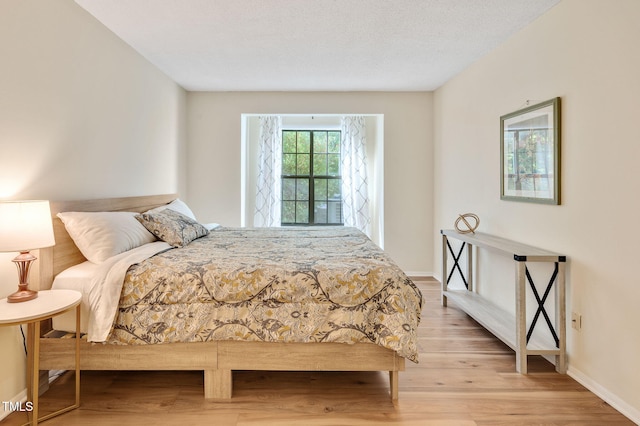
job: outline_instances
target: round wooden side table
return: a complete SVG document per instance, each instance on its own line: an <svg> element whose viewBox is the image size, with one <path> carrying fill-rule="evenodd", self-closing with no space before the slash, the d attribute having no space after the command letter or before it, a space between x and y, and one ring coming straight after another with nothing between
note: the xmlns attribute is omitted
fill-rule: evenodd
<svg viewBox="0 0 640 426"><path fill-rule="evenodd" d="M28 324L27 343L27 401L32 403L32 409L29 413L29 423L33 425L79 407L80 399L80 317L82 296L80 292L72 290L39 290L37 298L25 302L15 303L8 303L6 299L0 299L0 326L7 326ZM38 418L39 388L39 358L41 321L49 319L75 308L76 316L75 391L75 400L74 404L42 417Z"/></svg>

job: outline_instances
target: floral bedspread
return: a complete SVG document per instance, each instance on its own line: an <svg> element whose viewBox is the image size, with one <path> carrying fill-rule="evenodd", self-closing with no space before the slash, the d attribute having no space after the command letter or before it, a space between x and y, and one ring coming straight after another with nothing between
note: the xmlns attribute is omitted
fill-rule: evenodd
<svg viewBox="0 0 640 426"><path fill-rule="evenodd" d="M181 248L168 250L131 267L127 272L113 329L108 341L117 344L148 344L223 340L227 339L280 342L371 342L393 350L408 359L417 362L417 329L420 319L422 296L418 288L385 253L357 229L342 227L286 228L227 228L221 227Z"/></svg>

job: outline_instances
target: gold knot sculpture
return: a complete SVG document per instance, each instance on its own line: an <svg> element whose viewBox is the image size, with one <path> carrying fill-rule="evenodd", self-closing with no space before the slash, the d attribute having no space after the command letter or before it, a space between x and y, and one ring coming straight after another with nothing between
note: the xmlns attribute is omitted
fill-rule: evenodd
<svg viewBox="0 0 640 426"><path fill-rule="evenodd" d="M458 233L465 234L470 233L474 233L480 223L479 217L475 214L471 213L467 213L463 214L459 214L455 222L455 228ZM469 218L474 220L475 222L473 226L468 221ZM461 221L467 229L463 229L459 226Z"/></svg>

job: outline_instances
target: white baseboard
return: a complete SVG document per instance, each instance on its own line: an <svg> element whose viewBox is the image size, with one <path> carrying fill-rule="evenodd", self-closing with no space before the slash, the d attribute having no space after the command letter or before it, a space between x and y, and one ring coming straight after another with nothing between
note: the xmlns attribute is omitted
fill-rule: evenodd
<svg viewBox="0 0 640 426"><path fill-rule="evenodd" d="M6 402L17 403L25 403L27 400L27 393L26 389L25 389L11 399L10 401L6 401ZM0 421L12 413L12 411L6 410L4 408L4 403L3 406L1 410L0 411Z"/></svg>
<svg viewBox="0 0 640 426"><path fill-rule="evenodd" d="M418 271L404 271L405 273L408 277L419 278L429 278L433 277L433 273L432 272Z"/></svg>
<svg viewBox="0 0 640 426"><path fill-rule="evenodd" d="M569 366L567 374L610 405L615 409L635 423L640 425L640 410L632 406L605 388L588 376L576 368Z"/></svg>

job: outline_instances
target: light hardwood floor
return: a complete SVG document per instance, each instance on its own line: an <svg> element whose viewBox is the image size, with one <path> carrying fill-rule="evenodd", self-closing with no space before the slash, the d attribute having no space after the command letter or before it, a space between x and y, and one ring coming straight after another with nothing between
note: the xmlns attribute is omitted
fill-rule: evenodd
<svg viewBox="0 0 640 426"><path fill-rule="evenodd" d="M451 304L447 309L440 306L439 282L416 280L426 300L419 332L420 364L407 363L407 371L400 373L400 398L395 404L388 397L388 372L325 373L305 372L234 372L234 398L226 403L203 400L203 374L198 372L82 372L81 408L43 423L48 426L61 425L228 425L232 426L257 425L449 425L633 425L630 421L568 376L556 373L553 366L542 358L534 357L529 364L530 375L515 374L515 357L512 351ZM62 397L71 400L73 393L73 374L68 374L57 380L41 399L41 412L46 413L63 404ZM18 425L27 420L25 414L14 413L1 424Z"/></svg>

